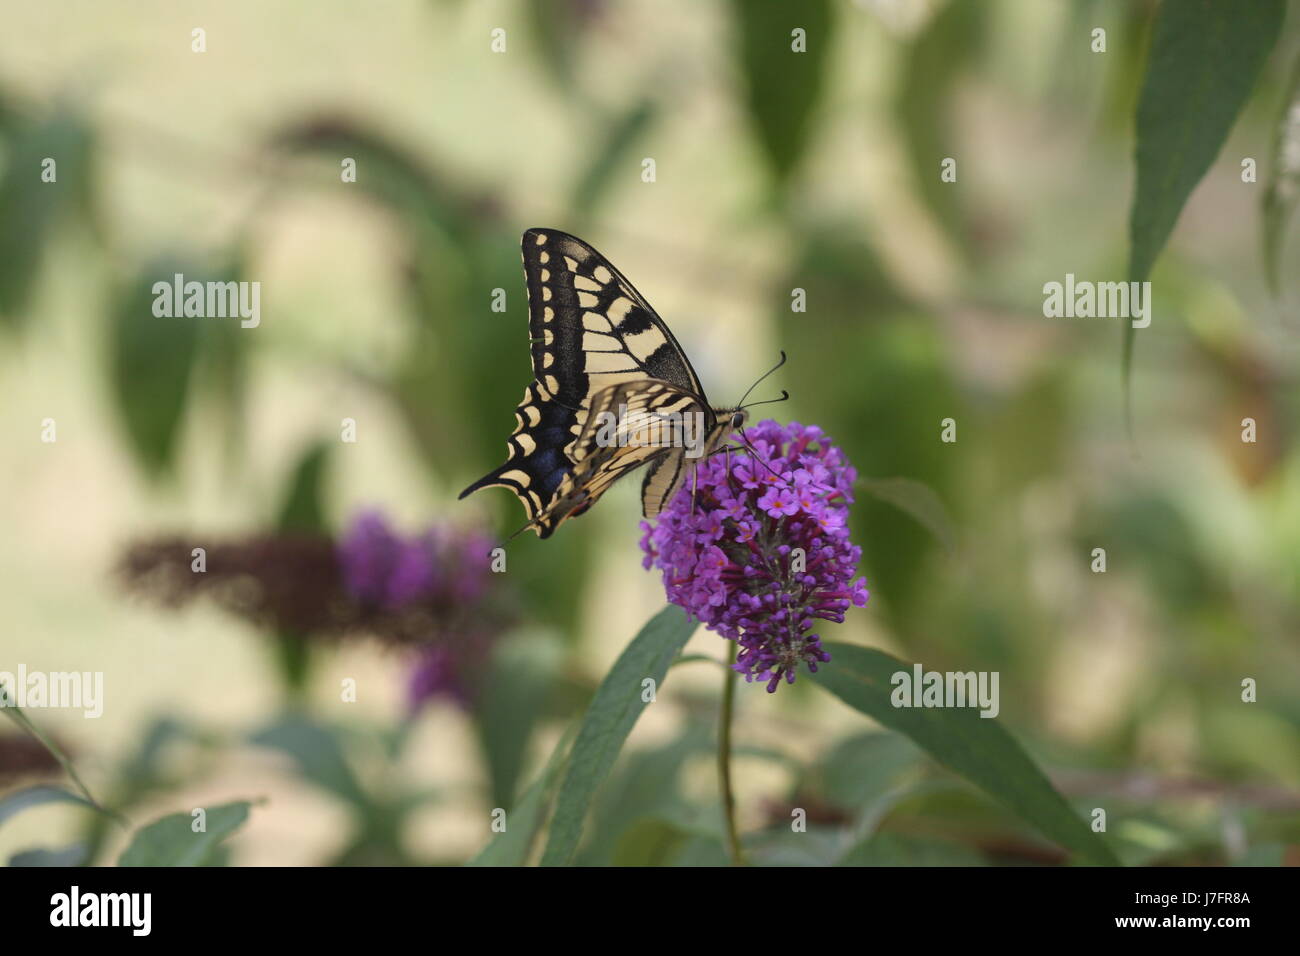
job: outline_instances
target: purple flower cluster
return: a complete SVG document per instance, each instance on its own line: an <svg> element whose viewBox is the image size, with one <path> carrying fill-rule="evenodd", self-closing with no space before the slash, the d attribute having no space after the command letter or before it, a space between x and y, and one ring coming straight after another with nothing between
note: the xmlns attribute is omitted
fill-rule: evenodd
<svg viewBox="0 0 1300 956"><path fill-rule="evenodd" d="M741 647L734 668L749 680L766 680L769 694L782 682L793 683L801 662L813 672L830 657L811 628L817 619L842 622L849 606L865 606L869 595L864 578L853 578L862 550L850 542L846 520L857 472L818 427L765 420L746 432L753 450L714 455L698 464L693 487L689 480L654 523L642 522L645 568L660 567L669 600Z"/></svg>
<svg viewBox="0 0 1300 956"><path fill-rule="evenodd" d="M413 711L433 697L448 697L465 706L471 706L479 673L489 655L493 636L499 630L499 609L489 605L491 541L481 534L436 528L411 536L398 535L382 514L371 511L357 515L336 549L345 589L352 599L384 622L384 630L403 634L404 642L417 646L417 656L408 683L408 700Z"/></svg>

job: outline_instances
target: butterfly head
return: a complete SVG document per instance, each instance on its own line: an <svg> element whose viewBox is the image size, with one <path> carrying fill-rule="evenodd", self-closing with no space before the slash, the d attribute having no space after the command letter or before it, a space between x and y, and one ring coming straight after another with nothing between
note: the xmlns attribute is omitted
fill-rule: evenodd
<svg viewBox="0 0 1300 956"><path fill-rule="evenodd" d="M743 427L748 418L748 413L743 409L739 408L731 411L730 416L730 430L734 431Z"/></svg>

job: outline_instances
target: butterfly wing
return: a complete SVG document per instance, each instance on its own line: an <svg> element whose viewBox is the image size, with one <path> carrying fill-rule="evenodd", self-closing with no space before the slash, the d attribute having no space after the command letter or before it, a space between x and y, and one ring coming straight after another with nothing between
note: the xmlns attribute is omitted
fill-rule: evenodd
<svg viewBox="0 0 1300 956"><path fill-rule="evenodd" d="M652 379L691 396L705 408L697 375L665 323L626 278L595 249L571 235L552 229L531 229L523 234L522 251L529 300L531 353L534 377L516 411L517 425L508 440L508 461L462 492L461 498L482 487L505 486L518 495L538 536L547 537L559 522L544 519L548 511L568 517L586 511L594 497L584 503L566 500L562 508L554 509L561 496L574 494L594 473L575 484L570 475L583 455L577 452L596 394L621 384ZM597 497L612 479L630 469L632 458L621 457L597 486Z"/></svg>
<svg viewBox="0 0 1300 956"><path fill-rule="evenodd" d="M543 520L552 528L589 508L613 483L643 465L653 465L642 486L643 515L654 518L675 493L695 462L712 449L722 432L712 409L701 403L696 395L661 380L642 379L609 386L592 396L588 421L574 446L575 465L571 474L565 477Z"/></svg>

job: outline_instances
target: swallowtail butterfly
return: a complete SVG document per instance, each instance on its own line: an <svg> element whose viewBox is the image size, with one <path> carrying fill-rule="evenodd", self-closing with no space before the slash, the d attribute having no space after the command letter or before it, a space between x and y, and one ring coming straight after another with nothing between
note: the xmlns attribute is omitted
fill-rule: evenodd
<svg viewBox="0 0 1300 956"><path fill-rule="evenodd" d="M528 294L533 378L516 410L516 426L508 439L508 460L460 493L462 498L483 487L504 486L516 494L527 512L529 528L545 539L566 519L585 513L614 482L645 464L650 466L642 482L643 515L656 517L682 486L694 464L722 448L728 436L746 422L744 406L714 409L707 400L694 369L666 324L627 279L600 253L578 238L555 229L533 228L523 233L522 254Z"/></svg>

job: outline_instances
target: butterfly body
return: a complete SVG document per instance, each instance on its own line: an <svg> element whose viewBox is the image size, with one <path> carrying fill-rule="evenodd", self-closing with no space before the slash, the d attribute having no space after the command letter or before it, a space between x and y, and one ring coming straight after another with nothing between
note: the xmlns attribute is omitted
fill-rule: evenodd
<svg viewBox="0 0 1300 956"><path fill-rule="evenodd" d="M509 437L507 462L464 490L462 498L482 487L503 486L516 493L528 514L528 527L547 538L564 520L584 513L614 482L642 466L650 466L642 485L643 514L654 518L677 492L697 463L719 449L744 419L744 411L710 407L690 362L662 319L619 271L584 241L555 229L529 229L523 235L522 252L528 292L531 354L534 377L516 410L516 427Z"/></svg>

